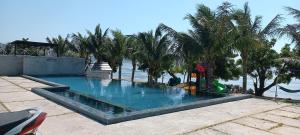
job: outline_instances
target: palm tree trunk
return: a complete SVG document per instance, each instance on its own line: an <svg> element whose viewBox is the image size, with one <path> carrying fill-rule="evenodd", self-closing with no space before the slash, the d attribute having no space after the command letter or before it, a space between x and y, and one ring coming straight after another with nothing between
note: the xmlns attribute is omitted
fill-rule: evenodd
<svg viewBox="0 0 300 135"><path fill-rule="evenodd" d="M199 90L200 88L200 73L196 73L196 90Z"/></svg>
<svg viewBox="0 0 300 135"><path fill-rule="evenodd" d="M242 74L243 78L243 82L242 87L243 85L243 91L246 91L247 89L247 57L245 54L242 58L243 60L242 61L243 75Z"/></svg>
<svg viewBox="0 0 300 135"><path fill-rule="evenodd" d="M212 60L208 60L207 63L207 70L206 68L207 72L207 86L209 91L210 91L214 90L212 88L212 83L214 79L213 75L214 73L213 74L214 69L213 65L214 61Z"/></svg>
<svg viewBox="0 0 300 135"><path fill-rule="evenodd" d="M149 85L150 83L150 76L148 72L147 77L147 81Z"/></svg>
<svg viewBox="0 0 300 135"><path fill-rule="evenodd" d="M111 79L113 79L113 71L111 71Z"/></svg>
<svg viewBox="0 0 300 135"><path fill-rule="evenodd" d="M135 71L136 69L136 64L135 60L132 60L132 72L131 81L134 82Z"/></svg>
<svg viewBox="0 0 300 135"><path fill-rule="evenodd" d="M119 64L119 74L118 79L121 80L122 67L122 64Z"/></svg>
<svg viewBox="0 0 300 135"><path fill-rule="evenodd" d="M148 83L149 85L153 85L155 80L154 75L153 77L153 73L151 69L148 69Z"/></svg>
<svg viewBox="0 0 300 135"><path fill-rule="evenodd" d="M189 83L190 72L188 70L187 74L186 83Z"/></svg>
<svg viewBox="0 0 300 135"><path fill-rule="evenodd" d="M169 75L173 78L177 78L175 74L169 71L167 71Z"/></svg>
<svg viewBox="0 0 300 135"><path fill-rule="evenodd" d="M186 72L184 72L183 77L183 83L185 83Z"/></svg>

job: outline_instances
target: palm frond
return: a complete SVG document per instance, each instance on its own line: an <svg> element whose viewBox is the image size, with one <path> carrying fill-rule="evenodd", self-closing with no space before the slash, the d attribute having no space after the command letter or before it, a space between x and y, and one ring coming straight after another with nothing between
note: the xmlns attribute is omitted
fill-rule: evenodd
<svg viewBox="0 0 300 135"><path fill-rule="evenodd" d="M293 8L289 7L285 7L285 11L286 9L289 13L289 15L293 15L293 17L299 21L300 21L300 10Z"/></svg>
<svg viewBox="0 0 300 135"><path fill-rule="evenodd" d="M280 15L279 14L275 16L267 25L260 33L261 34L273 36L275 36L281 33L281 28L280 30L282 20L285 19Z"/></svg>

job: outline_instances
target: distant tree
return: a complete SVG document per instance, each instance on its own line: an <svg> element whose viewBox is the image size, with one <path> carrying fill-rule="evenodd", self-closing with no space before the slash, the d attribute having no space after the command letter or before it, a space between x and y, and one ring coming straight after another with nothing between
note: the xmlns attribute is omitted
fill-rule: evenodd
<svg viewBox="0 0 300 135"><path fill-rule="evenodd" d="M291 76L296 77L296 78L300 79L300 59L299 52L297 48L293 49L291 49L291 45L290 44L286 44L281 50L280 57L282 61L286 63L288 71L290 72Z"/></svg>
<svg viewBox="0 0 300 135"><path fill-rule="evenodd" d="M284 60L284 57L291 57L292 51L290 50L288 45L284 46L281 50L281 53L279 54L273 49L272 48L276 42L276 41L277 40L273 39L271 41L265 40L263 46L248 52L249 56L248 63L249 61L248 71L249 75L254 78L254 85L255 95L258 96L262 96L264 92L268 90L277 84L282 83L289 83L291 80L291 78L296 76L295 72L291 70L296 67L289 63ZM267 79L268 80L273 80L273 82L267 85L266 84Z"/></svg>
<svg viewBox="0 0 300 135"><path fill-rule="evenodd" d="M199 59L201 55L203 50L201 42L197 42L197 40L191 35L190 34L177 32L171 28L163 24L162 24L158 27L160 27L165 31L172 37L173 42L174 56L176 56L182 62L181 64L185 66L183 67L186 67L188 73L187 82L189 83L191 80L191 74L194 70L195 68L195 64L199 62Z"/></svg>
<svg viewBox="0 0 300 135"><path fill-rule="evenodd" d="M254 20L252 21L250 10L250 8L246 2L243 9L239 9L234 11L233 16L234 25L233 28L234 34L233 45L236 50L240 52L240 54L242 61L242 66L243 86L243 90L246 91L247 89L247 75L248 57L248 52L255 48L259 47L261 43L261 39L263 39L264 40L266 36L273 36L277 34L279 34L280 22L283 18L279 15L276 15L263 29L261 25L262 20L262 16L256 16Z"/></svg>
<svg viewBox="0 0 300 135"><path fill-rule="evenodd" d="M286 52L284 56L285 63L286 62L289 66L289 71L293 73L293 75L299 79L300 79L300 10L298 9L293 8L289 7L285 7L285 8L289 13L289 15L291 15L296 19L296 23L286 25L282 30L281 36L285 35L290 38L295 45L295 49L291 51L289 50L291 50L290 46L285 46L284 51ZM291 56L289 55L294 54ZM289 53L291 54L288 54Z"/></svg>
<svg viewBox="0 0 300 135"><path fill-rule="evenodd" d="M204 5L198 5L197 12L194 16L190 14L185 17L190 23L193 28L186 33L177 32L171 28L163 24L161 24L162 29L168 33L173 39L175 51L175 54L184 62L188 72L187 82L191 81L191 74L195 69L195 65L199 63L205 65L207 70L208 78L208 84L210 89L212 84L213 79L220 78L227 80L238 77L240 73L234 60L235 55L231 49L230 44L232 41L232 36L230 36L232 31L232 25L230 20L231 18L232 5L228 2L224 2L221 6L218 7L216 11L213 11L209 8Z"/></svg>
<svg viewBox="0 0 300 135"><path fill-rule="evenodd" d="M140 52L141 48L136 35L132 35L128 36L128 41L127 41L125 57L130 59L131 60L132 68L131 80L132 82L134 81L135 73L139 57L138 55Z"/></svg>
<svg viewBox="0 0 300 135"><path fill-rule="evenodd" d="M223 56L216 57L216 59L215 63L216 67L214 72L214 76L220 79L225 80L234 80L239 79L240 76L242 72L241 68L238 66L241 65L237 62L236 62L234 58L238 55L234 54L227 52L229 53L224 53Z"/></svg>
<svg viewBox="0 0 300 135"><path fill-rule="evenodd" d="M119 75L118 79L121 80L122 68L123 61L126 51L127 40L128 38L124 35L122 34L120 30L114 30L116 31L112 31L113 38L111 46L112 44L113 46L113 50L115 50L111 53L113 53L114 57L116 57L116 61L119 69L118 68L119 74Z"/></svg>
<svg viewBox="0 0 300 135"><path fill-rule="evenodd" d="M6 55L14 54L13 53L13 51L14 49L12 44L8 44L6 45L5 46L4 51Z"/></svg>
<svg viewBox="0 0 300 135"><path fill-rule="evenodd" d="M76 33L72 34L72 42L71 40L72 45L71 47L73 51L76 51L74 52L78 53L79 57L84 58L85 58L86 65L88 63L89 59L90 51L88 49L89 44L89 40L88 37L86 37L79 33L75 34Z"/></svg>
<svg viewBox="0 0 300 135"><path fill-rule="evenodd" d="M292 43L295 43L298 54L300 54L300 10L289 7L285 7L285 8L289 13L289 14L293 16L297 21L295 24L289 24L282 29L282 35L285 35L292 39Z"/></svg>
<svg viewBox="0 0 300 135"><path fill-rule="evenodd" d="M106 51L106 47L105 47L107 44L109 39L108 36L108 30L110 29L107 29L104 31L103 32L99 24L95 27L94 33L87 31L88 35L89 44L88 49L93 55L97 61L95 62L97 63L96 65L103 61L105 61L107 59L105 55Z"/></svg>
<svg viewBox="0 0 300 135"><path fill-rule="evenodd" d="M111 39L108 37L107 37L105 42L106 42L104 47L105 51L103 53L103 57L104 55L105 59L108 63L112 69L111 75L111 79L113 79L113 73L116 72L119 64L118 65L119 57L116 55L115 54L117 47L115 47L115 45L112 40L113 39Z"/></svg>
<svg viewBox="0 0 300 135"><path fill-rule="evenodd" d="M67 56L67 54L70 50L71 44L69 40L68 41L69 36L67 36L64 38L60 35L56 38L51 38L47 37L46 39L48 43L54 44L58 45L54 47L54 49L56 52L58 57L65 56Z"/></svg>
<svg viewBox="0 0 300 135"><path fill-rule="evenodd" d="M6 44L0 43L0 55L2 55L6 54L5 47L6 49Z"/></svg>
<svg viewBox="0 0 300 135"><path fill-rule="evenodd" d="M160 27L156 28L155 32L152 31L139 33L138 35L139 43L140 41L142 47L140 48L142 49L139 54L140 60L141 66L140 64L140 69L147 70L148 74L148 83L151 84L157 83L158 78L160 77L163 72L164 71L170 69L170 68L173 64L173 55L170 51L170 45L171 41L169 40L168 36L162 33L162 29Z"/></svg>
<svg viewBox="0 0 300 135"><path fill-rule="evenodd" d="M185 18L191 23L192 29L188 31L189 37L192 37L194 43L198 44L201 48L201 54L199 60L199 62L203 63L206 67L207 78L208 82L208 89L212 91L212 83L214 79L216 79L215 73L216 67L216 63L217 59L221 56L225 56L224 53L227 53L229 48L229 44L231 40L230 36L232 31L231 30L231 10L232 4L225 2L214 11L208 7L204 5L197 5L197 11L194 15L188 14Z"/></svg>

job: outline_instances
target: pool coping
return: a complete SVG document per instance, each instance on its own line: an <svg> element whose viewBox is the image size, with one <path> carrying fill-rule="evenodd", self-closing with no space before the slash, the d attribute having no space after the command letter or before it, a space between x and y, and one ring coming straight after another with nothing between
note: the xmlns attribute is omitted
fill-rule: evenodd
<svg viewBox="0 0 300 135"><path fill-rule="evenodd" d="M143 118L165 114L175 112L203 107L217 104L231 102L250 98L254 97L251 95L232 95L213 99L205 100L198 101L190 103L186 103L175 106L164 107L144 110L131 112L127 114L124 116L116 116L112 117L98 110L78 102L50 92L52 90L66 90L70 88L69 86L64 85L44 80L37 78L31 76L23 75L23 77L38 82L52 86L50 87L36 88L32 88L32 92L33 92L63 106L64 106L70 109L86 116L101 123L106 125L118 123L126 121L134 120Z"/></svg>

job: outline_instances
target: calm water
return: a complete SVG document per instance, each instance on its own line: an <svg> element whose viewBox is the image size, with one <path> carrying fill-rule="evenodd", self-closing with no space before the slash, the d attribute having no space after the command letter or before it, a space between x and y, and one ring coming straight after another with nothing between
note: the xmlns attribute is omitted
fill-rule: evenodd
<svg viewBox="0 0 300 135"><path fill-rule="evenodd" d="M50 92L52 92L56 94L64 97L81 103L96 109L101 111L110 116L125 115L131 112L131 110L125 109L124 108L113 105L107 103L92 99L92 98L85 96L83 96L79 94L69 91L56 91L54 92L50 90Z"/></svg>
<svg viewBox="0 0 300 135"><path fill-rule="evenodd" d="M154 88L150 88L145 86L141 84L134 84L128 81L122 81L102 80L94 79L83 77L77 76L79 77L39 77L39 78L50 81L70 86L71 92L77 93L88 96L110 103L114 105L120 106L134 110L140 110L163 107L179 105L179 104L191 102L213 98L214 97L202 96L194 96L189 94L185 91L181 89L177 88L172 88L163 90L163 89Z"/></svg>
<svg viewBox="0 0 300 135"><path fill-rule="evenodd" d="M131 77L132 66L130 60L124 60L122 68L122 77L126 79L130 79ZM296 99L300 100L300 93L288 93L278 89L278 96L283 98L287 98ZM300 88L300 80L295 80L295 79L291 81L290 84L281 84L279 85L290 89L299 90ZM143 72L139 70L138 69L135 75L135 80L138 81L147 81L147 76L146 72ZM242 78L238 79L240 80L220 81L225 84L242 85ZM265 92L264 96L274 97L276 89L276 87L272 87L269 91ZM166 82L169 80L170 76L167 74L165 74L162 81L162 78L159 78L159 81L162 82ZM253 82L252 78L249 77L248 80L248 88L252 88L253 90ZM177 76L181 78L182 81L184 78L182 74L177 74ZM118 77L117 71L115 74L114 72L114 78ZM268 84L272 83L271 81L267 81L266 84Z"/></svg>

